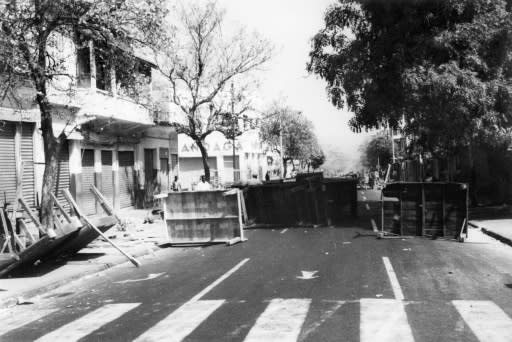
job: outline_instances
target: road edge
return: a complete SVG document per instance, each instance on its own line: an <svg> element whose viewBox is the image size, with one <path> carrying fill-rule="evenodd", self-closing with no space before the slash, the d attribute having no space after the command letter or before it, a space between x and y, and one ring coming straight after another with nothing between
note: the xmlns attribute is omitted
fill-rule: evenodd
<svg viewBox="0 0 512 342"><path fill-rule="evenodd" d="M71 282L99 273L108 269L126 264L132 264L129 260L119 258L119 261L115 261L99 264L95 267L81 273L72 275L68 277L53 282L44 286L17 293L8 298L0 300L0 309L10 308L16 305L19 297L23 297L25 299L33 298L42 294L56 289ZM148 255L162 249L159 245L157 245L132 253L132 256L136 258Z"/></svg>
<svg viewBox="0 0 512 342"><path fill-rule="evenodd" d="M469 225L475 228L479 229L485 234L507 245L512 247L512 240L508 238L496 233L491 230L488 229L473 222L468 222Z"/></svg>

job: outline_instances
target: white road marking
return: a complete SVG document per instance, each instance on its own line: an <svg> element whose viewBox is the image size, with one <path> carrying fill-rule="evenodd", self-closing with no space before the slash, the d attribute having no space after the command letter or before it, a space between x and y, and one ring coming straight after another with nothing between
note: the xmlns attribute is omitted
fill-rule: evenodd
<svg viewBox="0 0 512 342"><path fill-rule="evenodd" d="M315 279L319 277L316 274L319 272L317 271L301 271L301 276L297 276L296 278L304 280L306 280Z"/></svg>
<svg viewBox="0 0 512 342"><path fill-rule="evenodd" d="M199 301L191 301L186 303L159 322L136 339L134 342L150 342L155 341L177 342L181 341L191 333L216 310L226 301L224 300L203 300Z"/></svg>
<svg viewBox="0 0 512 342"><path fill-rule="evenodd" d="M389 278L394 295L396 300L404 300L404 296L396 275L396 274L390 261L388 257L382 257L384 264L386 270Z"/></svg>
<svg viewBox="0 0 512 342"><path fill-rule="evenodd" d="M451 301L457 310L479 341L484 342L502 342L511 341L512 335L512 319L499 307L491 301L477 301L455 300Z"/></svg>
<svg viewBox="0 0 512 342"><path fill-rule="evenodd" d="M383 342L413 342L414 338L409 324L407 318L403 302L392 299L360 299L360 342L372 342L376 341Z"/></svg>
<svg viewBox="0 0 512 342"><path fill-rule="evenodd" d="M273 299L262 314L258 318L254 326L252 327L244 341L247 342L273 342L293 342L297 341L300 332L307 315L311 301L311 299Z"/></svg>
<svg viewBox="0 0 512 342"><path fill-rule="evenodd" d="M289 229L287 228L283 229L280 233L282 234L287 233L285 232Z"/></svg>
<svg viewBox="0 0 512 342"><path fill-rule="evenodd" d="M247 258L246 258L233 267L232 269L228 271L223 275L216 280L193 297L190 301L197 301L219 284L235 272L240 268L247 262L251 259Z"/></svg>
<svg viewBox="0 0 512 342"><path fill-rule="evenodd" d="M137 338L135 341L180 341L187 337L192 332L217 309L226 301L224 300L199 300L215 287L243 266L243 265L251 259L247 258L240 262L220 277L197 294L175 311L159 322L154 326Z"/></svg>
<svg viewBox="0 0 512 342"><path fill-rule="evenodd" d="M370 207L368 203L366 203L365 206L368 211L370 210Z"/></svg>
<svg viewBox="0 0 512 342"><path fill-rule="evenodd" d="M130 279L121 281L113 282L119 284L120 284L136 282L144 281L154 279L159 277L165 274L165 272L161 273L150 273L147 277L138 279Z"/></svg>
<svg viewBox="0 0 512 342"><path fill-rule="evenodd" d="M372 217L371 221L372 229L374 232L378 232L378 228L376 223L374 219Z"/></svg>
<svg viewBox="0 0 512 342"><path fill-rule="evenodd" d="M56 309L40 310L29 310L20 312L17 310L10 309L0 310L0 335L3 335L12 330L14 330L40 319L56 311Z"/></svg>
<svg viewBox="0 0 512 342"><path fill-rule="evenodd" d="M121 303L119 304L107 304L49 333L36 340L39 342L45 341L52 342L60 341L65 342L77 341L82 338L97 330L102 326L118 318L127 312L140 305L140 303Z"/></svg>

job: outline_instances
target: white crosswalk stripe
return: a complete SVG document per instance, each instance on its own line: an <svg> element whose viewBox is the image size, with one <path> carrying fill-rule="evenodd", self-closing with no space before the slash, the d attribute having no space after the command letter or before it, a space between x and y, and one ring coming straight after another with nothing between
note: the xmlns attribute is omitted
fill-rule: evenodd
<svg viewBox="0 0 512 342"><path fill-rule="evenodd" d="M119 304L107 304L89 313L84 316L65 325L47 334L36 340L39 342L56 342L60 341L67 342L76 341L84 337L97 330L102 326L120 317L127 312L140 305L140 303L121 303Z"/></svg>
<svg viewBox="0 0 512 342"><path fill-rule="evenodd" d="M391 342L395 341L406 342L414 341L413 335L408 321L403 302L395 299L360 299L360 342L378 341L383 342Z"/></svg>
<svg viewBox="0 0 512 342"><path fill-rule="evenodd" d="M226 301L223 300L202 300L198 301L191 301L186 303L147 331L135 340L137 342L163 341L170 342L176 342L181 341L192 332L217 309Z"/></svg>
<svg viewBox="0 0 512 342"><path fill-rule="evenodd" d="M3 335L12 330L16 329L33 322L56 311L56 309L49 309L47 310L32 310L20 312L16 310L4 310L0 311L0 335Z"/></svg>
<svg viewBox="0 0 512 342"><path fill-rule="evenodd" d="M364 298L359 301L360 305L360 342L374 341L385 342L414 342L414 336L405 309L404 301L393 299L384 299ZM244 341L249 342L273 341L286 342L293 342L298 340L311 305L311 299L287 299L277 298L270 301L263 312L257 318ZM217 310L226 303L226 300L200 300L187 302L140 335L135 341L164 341L177 342L182 341L191 334ZM512 335L512 319L497 305L490 301L453 300L452 303L460 315L480 342L509 342ZM140 303L121 303L105 305L41 337L36 341L76 341L92 333L140 305ZM47 310L0 310L0 336L31 323L53 313L56 309Z"/></svg>
<svg viewBox="0 0 512 342"><path fill-rule="evenodd" d="M283 342L290 342L297 341L299 334L308 312L311 301L310 299L273 299L262 314L261 314L245 339L246 342L259 342L263 341L268 342L276 341Z"/></svg>
<svg viewBox="0 0 512 342"><path fill-rule="evenodd" d="M499 307L494 303L490 301L477 301L455 300L452 303L477 338L482 342L510 342L512 339L512 319Z"/></svg>

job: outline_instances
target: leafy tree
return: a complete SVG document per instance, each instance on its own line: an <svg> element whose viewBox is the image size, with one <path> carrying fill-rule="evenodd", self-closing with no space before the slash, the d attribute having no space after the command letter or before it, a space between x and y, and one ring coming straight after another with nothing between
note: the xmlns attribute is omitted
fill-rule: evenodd
<svg viewBox="0 0 512 342"><path fill-rule="evenodd" d="M362 159L362 163L365 167L374 169L377 165L386 166L392 161L392 142L388 134L384 132L379 132L371 137L363 147Z"/></svg>
<svg viewBox="0 0 512 342"><path fill-rule="evenodd" d="M310 167L314 170L319 168L324 164L326 160L326 156L322 150L317 150L310 154L308 161L308 172Z"/></svg>
<svg viewBox="0 0 512 342"><path fill-rule="evenodd" d="M42 136L44 141L45 167L43 178L41 208L42 224L48 229L53 227L52 208L53 204L50 195L54 188L57 171L57 157L60 151L64 136L54 137L52 125L52 115L56 115L57 109L50 101L48 94L50 88L58 88L64 78L76 85L76 80L67 67L67 61L56 53L59 48L59 37L66 37L72 39L78 47L90 40L96 42L101 49L102 55L106 63L116 56L126 55L120 51L130 53L134 46L149 42L161 32L160 27L166 17L165 0L9 0L0 3L0 46L1 100L24 105L34 100L40 112ZM19 89L24 87L33 90L30 101L14 101L19 93Z"/></svg>
<svg viewBox="0 0 512 342"><path fill-rule="evenodd" d="M290 108L277 105L274 105L265 115L260 128L260 139L269 146L272 151L281 155L285 175L288 161L298 160L312 166L313 163L319 167L323 162L323 153L318 143L317 138L313 130L313 123L305 117L301 113ZM282 138L283 151L281 151L281 134Z"/></svg>
<svg viewBox="0 0 512 342"><path fill-rule="evenodd" d="M272 50L268 42L255 34L248 34L242 27L231 36L225 34L224 10L220 9L215 1L204 3L192 2L177 11L178 16L175 21L176 39L165 47L165 56L159 63L163 74L169 79L171 86L169 99L176 109L175 116L170 119L179 134L186 134L196 143L201 153L206 178L210 179L210 169L208 163L208 154L204 144L206 137L214 131L219 131L228 135L232 134L230 114L239 117L250 108L249 94L254 81L248 77L270 59ZM232 93L229 84L236 84Z"/></svg>
<svg viewBox="0 0 512 342"><path fill-rule="evenodd" d="M308 70L326 80L328 95L333 104L341 108L346 105L355 114L349 123L354 131L379 127L388 123L395 129L402 120L407 134L414 139L420 153L426 151L441 155L453 155L473 144L481 142L501 144L509 140L512 120L512 56L511 52L512 32L511 2L507 0L442 0L420 1L340 0L325 13L325 26L313 39Z"/></svg>

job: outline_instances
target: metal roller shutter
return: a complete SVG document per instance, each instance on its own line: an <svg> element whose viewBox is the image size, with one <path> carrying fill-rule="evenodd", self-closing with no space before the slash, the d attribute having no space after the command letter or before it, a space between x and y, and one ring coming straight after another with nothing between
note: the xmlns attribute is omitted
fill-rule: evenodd
<svg viewBox="0 0 512 342"><path fill-rule="evenodd" d="M15 150L15 142L14 138L15 132L15 124L8 122L0 122L0 202L3 207L5 201L12 204L15 199L16 193L16 173Z"/></svg>
<svg viewBox="0 0 512 342"><path fill-rule="evenodd" d="M65 140L62 145L58 160L58 166L55 193L61 205L69 211L69 204L63 195L63 191L70 188L70 180L69 159L69 155L68 142L69 141Z"/></svg>
<svg viewBox="0 0 512 342"><path fill-rule="evenodd" d="M33 124L29 123L22 123L21 140L21 156L23 164L22 183L22 194L24 199L28 205L33 207L36 205L35 200L34 166L33 159Z"/></svg>
<svg viewBox="0 0 512 342"><path fill-rule="evenodd" d="M90 189L90 185L95 185L94 164L94 150L90 149L83 149L82 152L82 190L80 196L80 205L81 209L85 215L92 215L96 214L96 204L95 198Z"/></svg>
<svg viewBox="0 0 512 342"><path fill-rule="evenodd" d="M119 151L119 199L120 207L123 208L133 206L135 203L135 182L134 159L134 153L131 151Z"/></svg>
<svg viewBox="0 0 512 342"><path fill-rule="evenodd" d="M103 182L101 183L102 189L100 190L111 206L113 203L113 186L112 163L112 151L106 150L101 151L102 173L101 177Z"/></svg>

